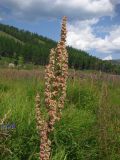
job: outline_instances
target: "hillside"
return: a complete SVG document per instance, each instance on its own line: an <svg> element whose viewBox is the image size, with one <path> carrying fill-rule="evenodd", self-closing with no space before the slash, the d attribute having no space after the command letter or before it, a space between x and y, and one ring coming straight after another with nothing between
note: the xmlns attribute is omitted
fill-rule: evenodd
<svg viewBox="0 0 120 160"><path fill-rule="evenodd" d="M12 26L1 24L0 25L0 56L3 57L9 57L13 59L14 59L14 63L16 63L17 65L19 57L23 57L25 63L30 63L30 62L36 65L43 65L47 64L49 55L50 49L56 46L56 42L52 40L45 37L41 36L36 33L32 33L28 31L20 30L19 29ZM106 72L110 72L120 74L120 66L110 63L112 62L103 61L95 57L89 55L87 52L80 50L75 49L71 47L68 47L69 59L69 67L71 67L77 69L84 69L101 70Z"/></svg>
<svg viewBox="0 0 120 160"><path fill-rule="evenodd" d="M120 59L117 59L115 60L110 61L114 64L120 65Z"/></svg>

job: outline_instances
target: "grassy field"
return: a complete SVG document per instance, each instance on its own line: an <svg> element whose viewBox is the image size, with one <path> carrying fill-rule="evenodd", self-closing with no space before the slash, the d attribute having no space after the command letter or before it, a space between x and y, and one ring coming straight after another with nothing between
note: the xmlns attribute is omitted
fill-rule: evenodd
<svg viewBox="0 0 120 160"><path fill-rule="evenodd" d="M83 72L70 70L67 88L67 96L63 113L61 121L56 124L54 133L51 135L52 141L52 160L120 160L120 76L108 75L103 73L93 72ZM35 98L36 92L40 92L41 102L41 107L44 113L44 70L27 70L5 69L0 69L0 118L3 119L6 113L9 112L6 117L4 124L4 126L14 124L14 128L9 128L7 129L0 126L0 159L7 160L37 160L39 156L39 137L37 133L35 115Z"/></svg>

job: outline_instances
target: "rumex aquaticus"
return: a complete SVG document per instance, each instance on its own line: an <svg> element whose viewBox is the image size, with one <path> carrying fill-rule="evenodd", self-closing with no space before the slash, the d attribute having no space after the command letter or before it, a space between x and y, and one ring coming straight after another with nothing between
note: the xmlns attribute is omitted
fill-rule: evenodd
<svg viewBox="0 0 120 160"><path fill-rule="evenodd" d="M61 35L61 38L59 42L58 43L56 48L51 49L49 59L49 64L46 66L45 71L45 105L47 109L48 114L48 118L46 120L44 117L41 112L40 105L40 98L39 94L37 94L36 99L36 111L37 127L39 132L40 138L40 160L49 160L51 155L51 141L49 138L50 133L53 131L54 131L54 124L61 119L62 114L61 110L64 108L64 104L66 96L66 86L68 74L68 54L67 52L65 42L66 44L66 33L67 35L66 27L66 23L67 19L64 15L62 23Z"/></svg>

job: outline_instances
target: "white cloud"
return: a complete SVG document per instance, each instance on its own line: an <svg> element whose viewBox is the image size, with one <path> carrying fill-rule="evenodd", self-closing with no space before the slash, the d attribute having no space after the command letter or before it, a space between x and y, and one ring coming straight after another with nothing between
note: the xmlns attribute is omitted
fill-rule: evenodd
<svg viewBox="0 0 120 160"><path fill-rule="evenodd" d="M102 60L112 60L112 56L110 55L106 57Z"/></svg>
<svg viewBox="0 0 120 160"><path fill-rule="evenodd" d="M80 19L78 20L85 19L89 19L94 17L98 17L110 15L114 14L114 3L113 3L109 0L71 0L67 1L63 0L0 0L2 5L3 6L9 8L11 11L12 16L26 19L31 20L36 20L40 18L41 17L47 17L56 18L60 17L64 15L68 16L71 19Z"/></svg>
<svg viewBox="0 0 120 160"><path fill-rule="evenodd" d="M68 24L68 31L67 40L67 44L76 48L89 51L94 49L95 50L100 53L100 52L105 53L114 53L120 51L120 26L116 26L110 28L112 29L109 29L108 33L104 38L98 37L96 35L92 26L98 22L98 19L92 19L90 20L78 21L73 24ZM102 31L101 32L102 34Z"/></svg>
<svg viewBox="0 0 120 160"><path fill-rule="evenodd" d="M79 49L88 50L92 47L91 44L95 38L95 37L92 33L92 28L91 26L96 23L97 23L98 20L97 19L94 19L90 20L78 21L73 24L72 22L72 24L68 24L68 29L67 40L67 44L74 47Z"/></svg>
<svg viewBox="0 0 120 160"><path fill-rule="evenodd" d="M85 50L89 51L95 49L97 52L102 53L111 54L114 52L119 52L120 50L120 26L116 26L108 28L107 32L108 34L103 38L96 36L95 31L92 26L97 23L100 19L100 17L109 16L113 17L115 14L115 8L116 4L120 3L120 1L118 0L68 0L70 1L64 0L0 0L0 3L3 8L7 8L10 13L9 14L10 17L14 18L27 20L32 21L38 20L45 17L50 18L61 18L65 14L68 18L69 22L68 27L68 34L67 41L68 45L70 45L76 48ZM2 10L7 16L8 18L8 13L4 10Z"/></svg>

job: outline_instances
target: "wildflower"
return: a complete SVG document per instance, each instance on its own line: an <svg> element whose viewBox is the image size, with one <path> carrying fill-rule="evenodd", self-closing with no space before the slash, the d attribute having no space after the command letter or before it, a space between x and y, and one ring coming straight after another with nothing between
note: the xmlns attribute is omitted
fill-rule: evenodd
<svg viewBox="0 0 120 160"><path fill-rule="evenodd" d="M58 43L56 48L51 49L50 53L49 62L45 69L45 103L48 113L48 117L49 117L46 121L42 116L40 110L40 104L39 95L36 96L36 115L38 130L39 128L41 142L40 147L40 159L43 160L50 160L51 142L49 138L49 133L53 131L54 129L54 125L56 122L57 121L61 119L62 115L61 109L64 108L64 103L66 96L66 83L68 75L68 56L65 44L66 40L66 17L63 17L63 20L61 32L61 39Z"/></svg>

